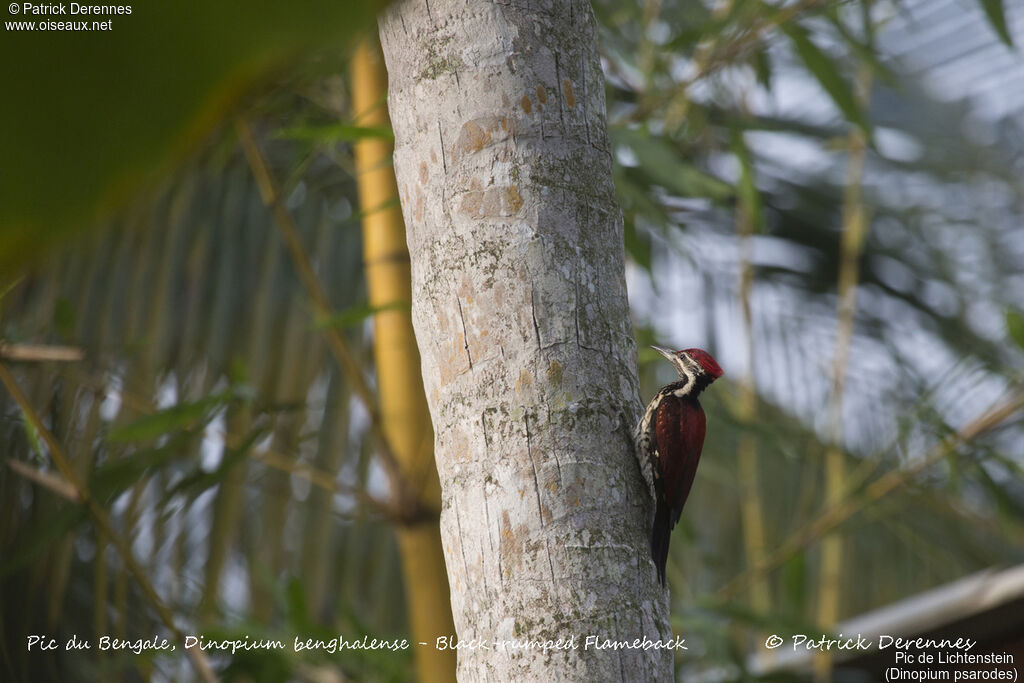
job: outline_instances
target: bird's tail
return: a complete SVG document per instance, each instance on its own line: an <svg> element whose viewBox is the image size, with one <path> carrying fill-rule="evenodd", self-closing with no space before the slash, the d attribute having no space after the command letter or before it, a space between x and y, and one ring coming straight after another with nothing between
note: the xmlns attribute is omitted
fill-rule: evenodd
<svg viewBox="0 0 1024 683"><path fill-rule="evenodd" d="M664 586L666 580L665 576L669 544L672 526L670 519L670 511L664 503L658 502L651 532L651 555L659 576L660 583Z"/></svg>

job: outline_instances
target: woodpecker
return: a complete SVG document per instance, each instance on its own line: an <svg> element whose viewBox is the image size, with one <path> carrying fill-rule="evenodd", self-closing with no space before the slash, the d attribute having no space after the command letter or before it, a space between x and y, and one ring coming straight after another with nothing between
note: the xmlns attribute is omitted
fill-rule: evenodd
<svg viewBox="0 0 1024 683"><path fill-rule="evenodd" d="M706 418L698 400L698 395L723 373L715 359L704 350L695 348L674 351L652 346L659 353L671 362L679 374L679 380L663 387L648 404L634 432L637 460L656 507L650 538L652 556L661 584L665 584L665 570L671 531L679 519L693 482L705 438Z"/></svg>

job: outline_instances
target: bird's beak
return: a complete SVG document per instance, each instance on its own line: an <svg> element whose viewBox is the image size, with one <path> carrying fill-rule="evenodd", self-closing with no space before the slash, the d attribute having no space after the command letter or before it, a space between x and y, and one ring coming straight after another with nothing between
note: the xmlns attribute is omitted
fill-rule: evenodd
<svg viewBox="0 0 1024 683"><path fill-rule="evenodd" d="M655 346L652 345L651 348L659 353L671 362L675 362L675 354L670 350Z"/></svg>

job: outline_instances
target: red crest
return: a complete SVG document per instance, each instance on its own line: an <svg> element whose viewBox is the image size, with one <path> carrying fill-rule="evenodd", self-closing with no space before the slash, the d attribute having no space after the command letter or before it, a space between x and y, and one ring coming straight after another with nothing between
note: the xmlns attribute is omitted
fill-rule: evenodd
<svg viewBox="0 0 1024 683"><path fill-rule="evenodd" d="M694 360L709 374L715 379L722 376L723 372L717 362L710 354L703 350L698 348L691 348L680 351L679 353L686 353Z"/></svg>

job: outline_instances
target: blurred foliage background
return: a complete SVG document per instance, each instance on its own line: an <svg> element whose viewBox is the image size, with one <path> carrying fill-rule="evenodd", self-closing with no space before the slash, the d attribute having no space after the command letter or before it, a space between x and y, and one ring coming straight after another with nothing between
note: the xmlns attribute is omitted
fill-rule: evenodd
<svg viewBox="0 0 1024 683"><path fill-rule="evenodd" d="M597 1L618 189L626 221L629 279L645 397L670 378L646 343L708 347L728 374L705 397L710 432L701 469L669 559L674 625L691 646L676 662L683 680L744 680L758 633L829 630L838 621L983 568L1024 561L1024 376L1024 138L1023 61L1013 42L1024 40L1024 11L1000 0ZM369 416L325 347L325 329L337 330L370 374L370 336L352 144L388 133L353 120L346 70L353 35L369 29L371 9L345 2L325 15L251 13L243 24L194 27L177 5L162 24L150 15L117 20L118 50L92 36L45 36L65 51L4 79L0 247L0 361L26 402L0 391L0 490L6 504L0 514L0 671L4 680L179 680L194 676L183 657L72 653L37 658L25 653L24 634L149 636L161 628L151 598L115 547L110 531L124 542L179 626L215 637L291 639L295 634L406 637L402 577L387 506L388 478L372 447ZM233 680L410 680L412 655L350 650L334 655L255 652L210 658L217 673ZM246 120L335 315L318 315L238 138L236 120ZM110 519L111 530L98 528L53 462L59 447ZM38 35L7 31L0 49L12 56L41 46ZM130 71L79 91L58 84L124 68L140 54ZM223 57L179 59L184 50Z"/></svg>

